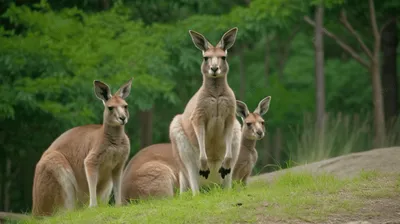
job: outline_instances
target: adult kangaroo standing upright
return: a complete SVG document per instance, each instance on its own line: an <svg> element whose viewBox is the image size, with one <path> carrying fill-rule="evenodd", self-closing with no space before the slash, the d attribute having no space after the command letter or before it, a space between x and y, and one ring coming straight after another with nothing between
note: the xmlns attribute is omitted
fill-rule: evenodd
<svg viewBox="0 0 400 224"><path fill-rule="evenodd" d="M233 45L235 41L238 28L232 28L224 34L219 42L215 47L200 33L189 30L190 35L195 46L202 51L203 59L201 66L201 72L203 76L203 82L201 87L189 101L183 113L174 117L170 125L170 137L173 148L180 165L180 169L179 176L181 193L190 187L194 196L199 192L199 186L207 182L222 183L224 188L230 188L232 184L232 178L231 169L234 165L238 156L240 140L240 133L233 137L233 129L236 124L240 130L240 125L235 116L236 110L236 99L234 94L227 81L227 75L229 70L229 66L227 60L227 52ZM204 177L200 180L200 175Z"/></svg>
<svg viewBox="0 0 400 224"><path fill-rule="evenodd" d="M124 99L129 95L131 89L132 79L125 84L113 95L107 85L99 81L94 81L95 94L104 104L103 125L86 125L73 128L65 132L57 138L43 154L36 166L33 187L33 215L52 215L59 209L72 210L77 202L83 203L87 203L89 198L89 207L97 206L97 197L106 204L113 189L116 205L121 205L121 177L124 166L129 155L130 147L129 137L125 134L124 127L129 118L128 105Z"/></svg>

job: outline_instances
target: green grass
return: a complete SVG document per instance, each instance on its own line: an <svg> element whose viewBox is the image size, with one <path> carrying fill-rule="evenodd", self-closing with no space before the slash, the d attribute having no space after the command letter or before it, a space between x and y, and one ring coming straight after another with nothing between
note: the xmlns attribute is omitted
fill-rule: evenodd
<svg viewBox="0 0 400 224"><path fill-rule="evenodd" d="M363 205L363 199L369 196L376 197L390 197L393 193L393 189L400 186L400 177L391 182L382 181L383 176L375 172L363 172L357 178L342 180L330 175L321 175L315 176L305 173L287 173L277 178L273 183L257 182L251 183L246 189L236 184L230 192L219 188L214 188L193 198L190 192L172 199L165 199L142 201L136 204L117 208L112 206L104 206L93 209L88 208L62 214L42 220L29 220L23 223L159 223L227 223L244 222L253 223L261 219L296 219L316 221L323 220L331 214L336 213L355 211Z"/></svg>

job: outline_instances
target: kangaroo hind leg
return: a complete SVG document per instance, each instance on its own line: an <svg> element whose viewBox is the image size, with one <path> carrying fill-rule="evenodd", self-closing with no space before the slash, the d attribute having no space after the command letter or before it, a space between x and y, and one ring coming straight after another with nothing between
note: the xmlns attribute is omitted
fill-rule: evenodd
<svg viewBox="0 0 400 224"><path fill-rule="evenodd" d="M52 152L42 157L36 167L33 188L33 207L32 211L33 215L52 215L59 210L73 210L75 206L76 194L76 188L77 186L75 177L73 171L65 157L61 154L57 152Z"/></svg>

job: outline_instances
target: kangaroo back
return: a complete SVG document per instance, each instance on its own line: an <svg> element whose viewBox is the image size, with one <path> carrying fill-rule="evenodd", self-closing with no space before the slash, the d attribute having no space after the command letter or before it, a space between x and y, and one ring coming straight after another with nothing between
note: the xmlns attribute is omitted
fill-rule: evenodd
<svg viewBox="0 0 400 224"><path fill-rule="evenodd" d="M129 162L123 174L122 199L126 204L129 200L144 199L154 197L172 197L174 194L174 189L179 186L178 179L178 166L173 156L171 144L164 143L166 144L157 144L149 146L139 151Z"/></svg>

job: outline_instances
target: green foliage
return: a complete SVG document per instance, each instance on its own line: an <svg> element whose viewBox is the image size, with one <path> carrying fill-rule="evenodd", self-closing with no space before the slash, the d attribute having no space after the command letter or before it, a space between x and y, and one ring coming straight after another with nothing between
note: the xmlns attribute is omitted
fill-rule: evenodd
<svg viewBox="0 0 400 224"><path fill-rule="evenodd" d="M3 35L1 41L3 45L1 61L3 70L2 74L9 74L13 76L2 75L5 79L2 89L8 86L15 86L14 91L21 93L37 100L31 104L55 116L61 115L67 118L72 116L71 109L77 104L93 97L91 83L95 79L100 79L113 85L120 85L130 77L135 77L134 87L135 93L128 101L141 109L146 109L153 103L155 99L161 96L169 102L176 103L176 96L171 92L174 84L170 79L173 70L166 60L168 56L158 35L141 23L130 21L126 15L120 12L117 8L112 11L89 15L75 8L65 9L59 13L50 10L48 5L42 4L39 9L44 12L33 10L25 6L17 7L12 4L5 15L16 26L23 26L25 31L20 34L14 34L12 39ZM1 111L12 111L12 105L18 102L11 103ZM87 117L86 122L90 122L94 114L84 113ZM6 101L15 101L13 94L9 94L12 99L6 98ZM21 100L27 99L29 97L21 97ZM83 109L89 105L82 104Z"/></svg>
<svg viewBox="0 0 400 224"><path fill-rule="evenodd" d="M285 163L290 155L302 151L316 159L323 158L307 151L307 147L314 147L315 151L322 150L323 157L369 148L369 139L362 141L371 131L350 145L345 145L353 139L347 135L353 129L349 126L352 121L338 128L334 125L344 119L332 120L332 135L341 135L322 149L317 147L317 137L309 126L313 121L304 122L304 115L312 115L315 109L313 30L303 23L303 15L310 15L319 1L291 0L251 0L249 4L240 0L204 1L177 0L159 1L116 1L74 0L68 1L43 0L21 3L10 1L0 2L1 23L0 30L0 119L0 155L0 178L14 181L11 187L24 184L23 192L11 190L13 210L30 207L32 178L35 165L42 153L58 135L75 126L102 122L103 104L93 95L93 80L102 80L109 84L114 92L125 82L133 77L132 93L127 99L131 116L126 128L131 140L131 156L140 149L140 125L142 121L138 112L153 108L153 143L168 142L168 126L173 117L182 112L186 104L201 84L200 64L202 59L201 52L193 46L188 33L189 28L203 33L214 45L229 28L238 27L239 31L235 45L229 53L228 59L230 67L228 81L237 96L241 87L246 89L244 99L250 109L254 109L263 97L272 96L271 108L265 116L268 136L272 143L268 145L259 144L260 159L267 158L276 148L275 132L279 128L283 134L281 141L284 154L273 163ZM325 37L326 111L336 114L341 112L347 116L371 112L372 107L370 80L367 70L349 57L343 56L343 52L334 41ZM336 0L325 0L326 14L325 25L353 46L357 43L338 23L337 16L342 6L348 8L348 17L369 45L370 29L366 2L355 8L350 1ZM376 3L380 25L386 22L384 10L395 10L399 4ZM391 128L388 142L395 143L399 141L399 122ZM13 161L10 175L5 175L7 158ZM266 65L266 39L269 39L269 65ZM21 181L11 174L26 171ZM102 3L108 3L111 8L104 7ZM288 47L287 56L283 48ZM246 79L242 83L241 75ZM269 67L268 76L265 70Z"/></svg>

